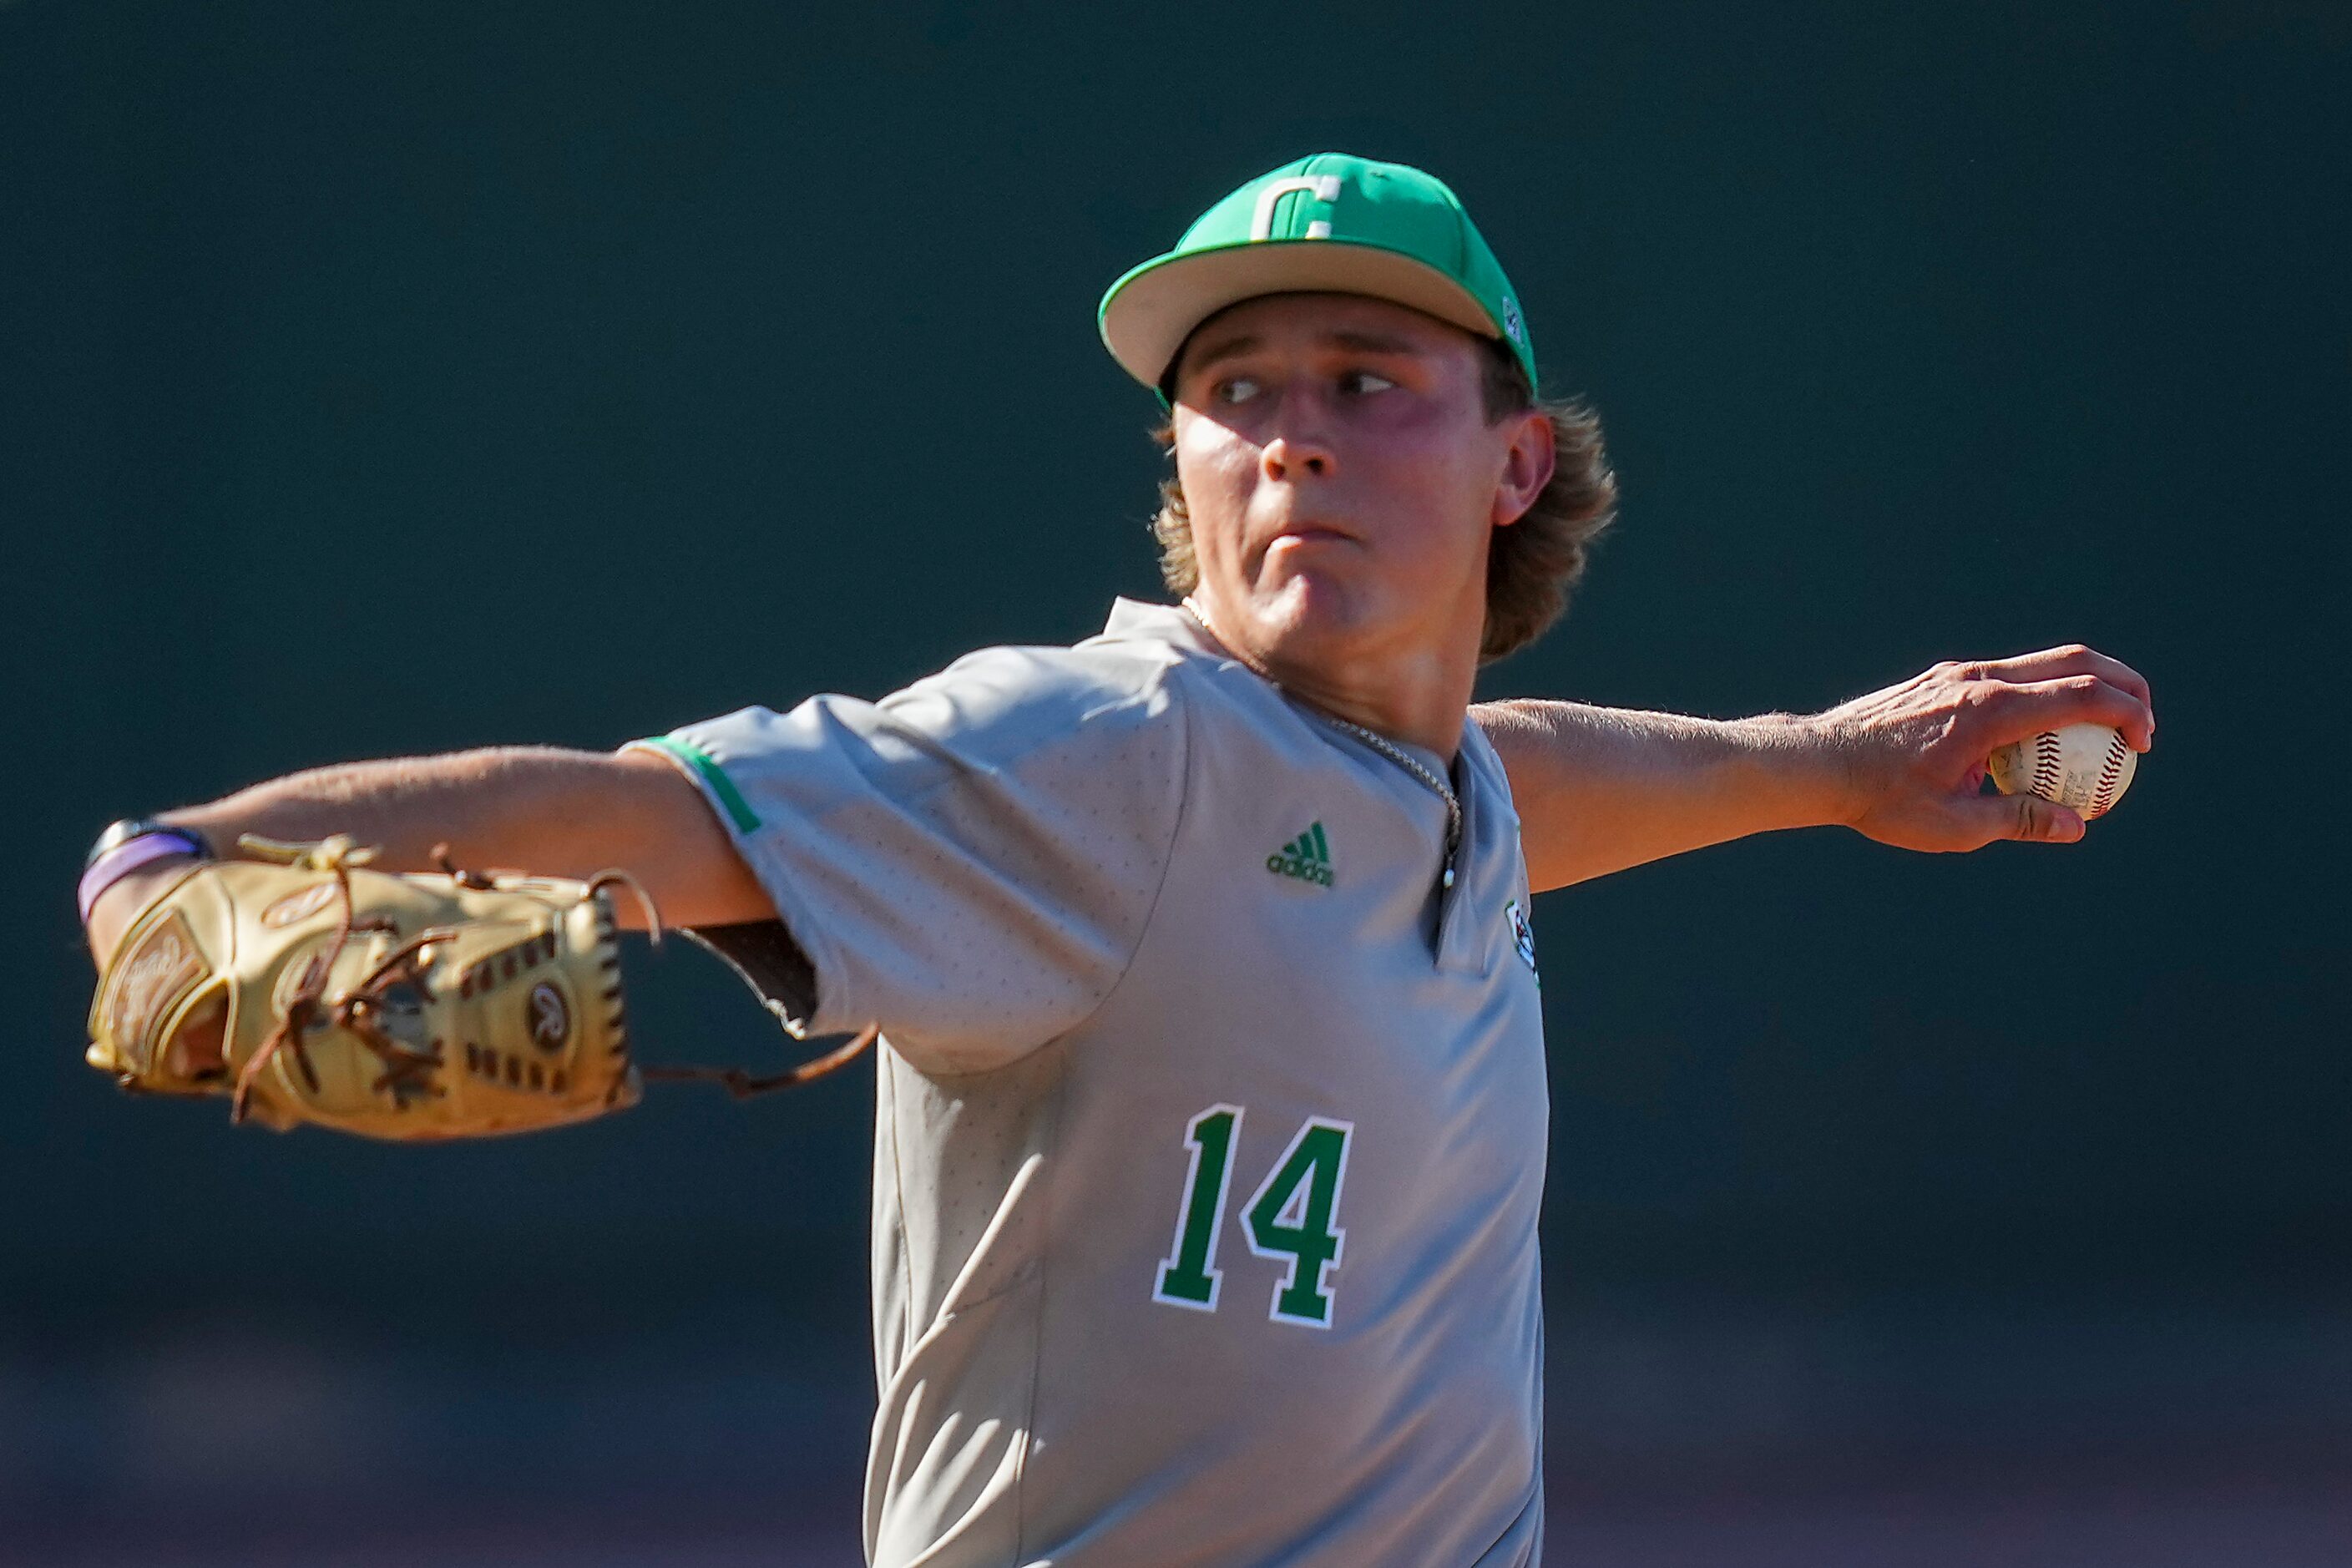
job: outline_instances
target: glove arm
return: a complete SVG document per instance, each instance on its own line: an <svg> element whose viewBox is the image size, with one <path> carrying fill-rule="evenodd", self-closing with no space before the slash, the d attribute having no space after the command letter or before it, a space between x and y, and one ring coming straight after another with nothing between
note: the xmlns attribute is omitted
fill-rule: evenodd
<svg viewBox="0 0 2352 1568"><path fill-rule="evenodd" d="M504 868L582 880L608 867L627 870L648 890L668 922L686 926L774 920L776 911L695 786L665 761L640 753L606 753L547 747L499 747L422 757L339 764L285 775L210 803L161 814L163 820L195 829L226 854L243 835L310 841L341 832L378 849L376 870L431 870L435 846L446 843L451 861L468 869ZM89 922L91 945L102 964L136 913L187 864L175 858L143 868L101 895ZM614 901L624 923L639 922L633 900Z"/></svg>

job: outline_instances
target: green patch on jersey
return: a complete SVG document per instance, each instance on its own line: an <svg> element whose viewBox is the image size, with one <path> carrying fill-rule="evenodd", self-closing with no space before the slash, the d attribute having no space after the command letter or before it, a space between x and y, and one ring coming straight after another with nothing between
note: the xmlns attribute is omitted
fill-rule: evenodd
<svg viewBox="0 0 2352 1568"><path fill-rule="evenodd" d="M1323 826L1318 819L1293 840L1267 857L1265 866L1270 872L1316 884L1328 889L1333 886L1333 873L1329 850Z"/></svg>

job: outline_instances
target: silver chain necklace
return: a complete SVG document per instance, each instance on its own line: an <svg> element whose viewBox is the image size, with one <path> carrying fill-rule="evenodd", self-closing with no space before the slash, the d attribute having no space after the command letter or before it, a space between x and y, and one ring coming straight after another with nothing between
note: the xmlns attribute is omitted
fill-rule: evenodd
<svg viewBox="0 0 2352 1568"><path fill-rule="evenodd" d="M1400 766L1441 797L1447 810L1448 821L1440 888L1451 890L1455 881L1455 862L1462 833L1462 813L1457 795L1446 780L1381 735L1360 724L1327 713L1320 715L1328 722L1347 731Z"/></svg>

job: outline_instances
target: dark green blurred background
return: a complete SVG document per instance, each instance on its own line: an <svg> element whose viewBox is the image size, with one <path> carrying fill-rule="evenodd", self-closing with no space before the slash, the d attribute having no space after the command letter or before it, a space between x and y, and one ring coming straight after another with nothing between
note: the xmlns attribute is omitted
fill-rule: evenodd
<svg viewBox="0 0 2352 1568"><path fill-rule="evenodd" d="M2078 847L1913 858L1827 830L1736 846L1547 897L1536 909L1556 1072L1549 1237L1554 1559L1595 1563L2352 1562L2352 1163L2345 1079L2344 528L2352 510L2352 16L2336 5L1118 7L158 5L0 3L0 473L16 878L5 906L15 1058L0 1116L0 1558L30 1562L851 1562L871 1377L865 1303L870 1071L747 1110L686 1089L603 1125L515 1142L423 1151L231 1130L220 1107L127 1103L78 1059L89 976L69 907L80 851L102 823L323 761L520 740L603 746L748 702L892 689L978 644L1083 637L1118 593L1151 595L1152 407L1093 339L1099 290L1244 176L1324 147L1423 164L1455 184L1518 282L1552 387L1599 405L1625 492L1622 521L1563 630L1491 673L1486 689L1719 714L1820 707L1932 662L2085 639L2149 675L2161 733L2127 802ZM770 1026L707 958L676 951L633 965L649 1054L775 1060Z"/></svg>

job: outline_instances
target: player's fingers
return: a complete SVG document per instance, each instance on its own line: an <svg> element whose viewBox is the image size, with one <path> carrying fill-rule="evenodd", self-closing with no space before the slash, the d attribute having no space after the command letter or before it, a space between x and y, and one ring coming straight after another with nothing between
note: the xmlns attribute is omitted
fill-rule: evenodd
<svg viewBox="0 0 2352 1568"><path fill-rule="evenodd" d="M2042 682L2072 676L2091 675L2132 696L2149 710L2149 724L2153 728L2152 690L2146 678L2126 663L2078 643L2067 645L1961 667L1963 675L2017 683Z"/></svg>
<svg viewBox="0 0 2352 1568"><path fill-rule="evenodd" d="M2145 700L2095 675L2078 674L2049 679L1988 687L1977 702L1982 727L1968 738L1972 755L1986 755L2000 745L2075 723L2099 723L2118 730L2135 751L2146 752L2152 743L2153 716Z"/></svg>
<svg viewBox="0 0 2352 1568"><path fill-rule="evenodd" d="M2031 794L1955 798L1952 806L1966 836L1979 845L2003 839L2032 842L2069 843L2079 840L2086 830L2083 817L2066 807Z"/></svg>

